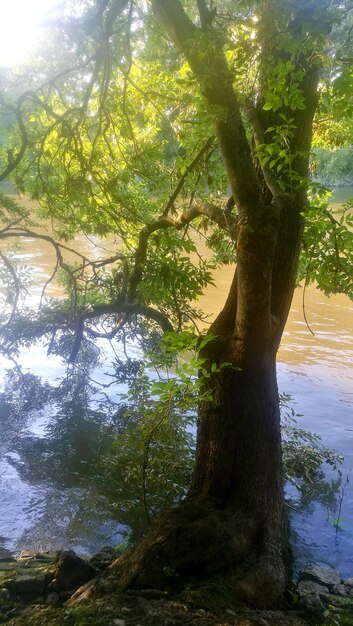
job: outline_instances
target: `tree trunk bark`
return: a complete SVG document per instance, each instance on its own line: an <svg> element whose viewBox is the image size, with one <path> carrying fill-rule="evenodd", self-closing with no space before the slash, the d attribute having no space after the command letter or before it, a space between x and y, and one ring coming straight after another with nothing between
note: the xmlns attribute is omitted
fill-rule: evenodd
<svg viewBox="0 0 353 626"><path fill-rule="evenodd" d="M218 364L218 371L204 383L212 393L212 399L200 404L196 461L192 486L185 502L175 509L170 510L152 524L146 536L133 553L118 560L115 569L120 587L182 589L185 585L218 579L226 580L236 598L258 607L272 607L281 603L288 581L285 559L287 544L283 489L279 408L275 361L275 351L269 340L262 354L253 354L250 359L243 350L239 351L237 338L230 332L237 293L235 277L226 306L214 324L219 336L207 345L207 359Z"/></svg>
<svg viewBox="0 0 353 626"><path fill-rule="evenodd" d="M279 403L276 375L276 356L294 290L303 224L302 214L306 200L306 185L293 183L289 167L286 191L277 183L274 169L262 167L263 181L256 172L237 96L233 87L234 79L216 35L206 63L198 42L203 41L207 50L212 42L212 32L204 33L191 21L179 0L152 0L152 4L171 39L184 54L199 84L213 124L238 213L236 246L237 268L226 304L209 331L214 338L202 352L210 365L216 363L218 369L204 383L212 398L200 404L195 470L188 498L178 507L168 511L152 524L146 536L133 552L118 560L113 569L120 587L181 589L186 585L200 585L204 580L225 584L236 599L261 608L275 607L282 601L288 582L286 520L284 508ZM296 125L291 137L290 154L295 156L295 168L304 179L307 175L312 123L316 102L317 73L303 59L304 76L300 85L306 104L305 109L293 112ZM269 126L264 118L276 114L273 126L280 128L288 110L264 112L261 105L254 122L260 138ZM264 180L268 188L266 194L262 190Z"/></svg>

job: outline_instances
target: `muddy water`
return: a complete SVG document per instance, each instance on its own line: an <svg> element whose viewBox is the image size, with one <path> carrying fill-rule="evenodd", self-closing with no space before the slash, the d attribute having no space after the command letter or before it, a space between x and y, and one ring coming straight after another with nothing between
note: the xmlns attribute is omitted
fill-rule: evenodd
<svg viewBox="0 0 353 626"><path fill-rule="evenodd" d="M63 409L53 403L49 411L34 410L24 423L7 423L5 410L1 416L0 451L0 552L13 551L23 546L40 548L68 546L90 552L102 544L120 540L121 528L118 522L107 522L97 494L83 469L91 451L92 442L99 440L101 429L99 416L92 411L87 422L87 414ZM335 448L344 455L343 478L345 482L353 463L353 303L343 296L325 297L311 286L306 290L304 302L309 331L303 315L303 290L297 290L278 356L278 377L280 390L293 396L294 408L301 416L297 418L299 426L315 431L322 436L324 443ZM347 483L341 501L340 530L336 532L333 523L339 512L327 512L324 505L314 504L308 510L293 516L295 553L299 561L313 558L338 566L344 576L353 575L353 488ZM39 283L50 274L55 254L50 245L33 240L28 242L21 253L24 262L35 265L38 285L33 291L33 304L40 294ZM54 382L63 372L63 367L58 359L45 357L40 345L23 354L24 371L31 369ZM216 287L211 287L199 303L212 317L218 312L226 296L233 268L222 268L215 276ZM90 256L115 253L115 242L103 243L96 239L79 238L74 247ZM45 458L53 458L54 443L58 474L55 479L53 464L45 466ZM353 189L346 188L337 194L337 201L353 195ZM63 472L62 463L65 453L69 458L70 471ZM36 462L40 458L44 469L39 472ZM48 295L55 295L50 285Z"/></svg>

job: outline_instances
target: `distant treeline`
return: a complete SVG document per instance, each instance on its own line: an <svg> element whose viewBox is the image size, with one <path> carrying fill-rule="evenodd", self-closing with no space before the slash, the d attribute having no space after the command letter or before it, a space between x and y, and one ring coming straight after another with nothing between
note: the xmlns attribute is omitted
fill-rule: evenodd
<svg viewBox="0 0 353 626"><path fill-rule="evenodd" d="M348 146L331 150L323 148L315 148L312 156L311 165L311 170L313 178L319 182L329 187L346 186L353 185L353 146Z"/></svg>

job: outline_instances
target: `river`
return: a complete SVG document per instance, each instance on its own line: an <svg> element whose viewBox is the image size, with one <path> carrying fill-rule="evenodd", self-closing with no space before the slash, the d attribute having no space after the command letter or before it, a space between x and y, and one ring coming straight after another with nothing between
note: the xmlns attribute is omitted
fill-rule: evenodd
<svg viewBox="0 0 353 626"><path fill-rule="evenodd" d="M33 400L33 406L25 412L26 418L13 420L4 395L0 404L0 555L15 552L22 548L43 549L69 547L82 552L92 552L104 544L118 543L124 534L118 512L114 517L109 515L101 494L88 470L91 452L104 443L104 429L98 400L95 408L67 402L63 408L55 397L46 404ZM308 509L292 515L294 551L298 564L306 560L316 560L338 566L344 577L353 576L353 478L349 484L349 473L353 466L353 303L341 295L326 298L312 286L305 293L306 316L312 333L303 318L303 289L297 289L278 357L278 378L280 391L291 394L299 426L320 434L325 444L336 449L344 456L342 484L337 506L341 504L339 532L333 526L339 510L328 512L325 505L313 502ZM55 385L65 370L58 357L47 357L39 344L22 354L21 364L24 372L31 371ZM35 266L38 279L49 276L54 256L50 246L33 241L21 253L23 261ZM216 287L210 287L199 303L211 316L217 313L229 286L232 269L226 267L215 274ZM89 241L81 239L78 244L91 253L102 254L98 246L108 247L95 239ZM336 191L334 201L339 201L353 195L353 187ZM9 364L2 359L3 376ZM99 377L99 368L93 375Z"/></svg>

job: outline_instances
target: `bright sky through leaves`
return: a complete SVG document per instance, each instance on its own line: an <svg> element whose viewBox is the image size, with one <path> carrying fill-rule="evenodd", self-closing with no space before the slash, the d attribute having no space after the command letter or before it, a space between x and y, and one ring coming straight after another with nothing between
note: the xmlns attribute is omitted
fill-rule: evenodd
<svg viewBox="0 0 353 626"><path fill-rule="evenodd" d="M35 45L41 31L40 24L50 9L59 4L59 0L0 0L0 66L9 66L25 61L27 56Z"/></svg>

